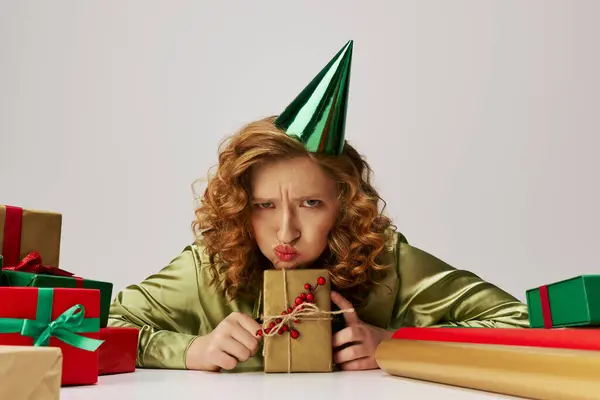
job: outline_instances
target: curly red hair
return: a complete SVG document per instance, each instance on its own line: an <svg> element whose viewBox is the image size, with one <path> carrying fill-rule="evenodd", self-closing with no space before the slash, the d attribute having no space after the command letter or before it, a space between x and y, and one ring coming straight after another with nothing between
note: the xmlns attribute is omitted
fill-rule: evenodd
<svg viewBox="0 0 600 400"><path fill-rule="evenodd" d="M252 238L250 192L249 179L253 166L266 160L303 156L313 158L336 183L340 208L338 218L328 237L328 245L318 264L330 271L333 287L356 304L364 300L380 272L388 266L379 264L379 256L384 252L387 238L385 233L392 225L390 219L379 210L380 201L385 205L371 182L371 167L353 147L346 142L341 155L333 156L308 152L303 145L274 126L274 116L250 123L220 144L217 173L209 178L207 186L195 212L196 218L193 227L198 241L203 243L209 258L213 279L212 284L220 283L225 294L233 298L240 294L256 295L262 283L262 274L269 262L262 254Z"/></svg>

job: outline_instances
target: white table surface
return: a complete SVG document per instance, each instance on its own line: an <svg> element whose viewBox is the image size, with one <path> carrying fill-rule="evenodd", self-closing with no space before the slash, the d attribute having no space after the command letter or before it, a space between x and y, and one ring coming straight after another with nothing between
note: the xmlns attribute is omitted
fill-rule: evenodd
<svg viewBox="0 0 600 400"><path fill-rule="evenodd" d="M100 377L97 385L76 387L66 387L61 389L61 400L112 400L116 399L141 400L157 399L166 400L188 399L217 400L239 399L250 400L303 400L334 399L338 396L341 400L356 399L364 400L385 399L415 399L419 400L438 399L450 400L493 399L515 399L513 397L391 376L380 370L352 372L277 374L269 374L252 372L236 373L212 373L193 371L139 369L133 373Z"/></svg>

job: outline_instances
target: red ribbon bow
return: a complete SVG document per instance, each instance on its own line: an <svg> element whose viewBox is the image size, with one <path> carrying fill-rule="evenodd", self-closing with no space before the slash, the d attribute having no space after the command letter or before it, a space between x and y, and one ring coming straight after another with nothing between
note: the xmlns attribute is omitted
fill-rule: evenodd
<svg viewBox="0 0 600 400"><path fill-rule="evenodd" d="M32 251L25 257L20 261L18 265L12 266L3 267L2 270L14 271L19 272L25 272L37 274L41 274L76 278L73 273L54 267L47 266L42 264L42 260L40 254L36 251Z"/></svg>

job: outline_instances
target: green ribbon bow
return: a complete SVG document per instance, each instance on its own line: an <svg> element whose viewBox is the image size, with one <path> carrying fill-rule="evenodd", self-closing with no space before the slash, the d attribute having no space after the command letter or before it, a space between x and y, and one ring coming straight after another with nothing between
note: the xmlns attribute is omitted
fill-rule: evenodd
<svg viewBox="0 0 600 400"><path fill-rule="evenodd" d="M0 318L0 333L19 333L24 336L29 336L34 338L34 346L47 346L49 343L49 339L53 336L70 345L86 351L95 351L104 341L81 336L77 332L99 332L99 318L85 318L85 308L79 304L73 306L60 315L53 321L51 320L52 304L54 295L53 288L38 288L38 298L36 320L8 318Z"/></svg>

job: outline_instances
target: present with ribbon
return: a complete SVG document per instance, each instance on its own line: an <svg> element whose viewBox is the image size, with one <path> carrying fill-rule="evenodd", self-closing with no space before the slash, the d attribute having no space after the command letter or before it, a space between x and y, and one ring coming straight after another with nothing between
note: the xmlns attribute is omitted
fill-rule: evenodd
<svg viewBox="0 0 600 400"><path fill-rule="evenodd" d="M62 214L56 212L35 210L5 205L0 205L0 252L3 256L5 265L15 265L32 251L38 251L43 258L47 266L58 267L59 265L61 242Z"/></svg>
<svg viewBox="0 0 600 400"><path fill-rule="evenodd" d="M334 315L353 310L331 311L330 283L329 272L323 269L309 269L289 270L265 270L264 277L262 328L256 333L264 337L263 352L265 372L333 372L332 347L332 321Z"/></svg>
<svg viewBox="0 0 600 400"><path fill-rule="evenodd" d="M0 347L0 399L15 400L19 399L44 400L59 400L60 394L62 367L62 354L60 349L51 347L2 346Z"/></svg>
<svg viewBox="0 0 600 400"><path fill-rule="evenodd" d="M108 319L113 287L113 283L81 278L68 271L54 267L50 267L42 263L42 259L40 255L37 251L32 251L15 266L11 266L5 265L2 269L3 275L1 283L4 286L27 287L54 288L73 288L96 289L100 291L100 327L106 327Z"/></svg>
<svg viewBox="0 0 600 400"><path fill-rule="evenodd" d="M551 328L581 326L600 326L600 275L581 275L572 278L545 285L527 290L526 297L531 328Z"/></svg>
<svg viewBox="0 0 600 400"><path fill-rule="evenodd" d="M137 328L123 327L109 327L100 329L100 339L104 341L103 345L99 348L99 369L98 374L103 375L129 373L134 372L136 368L136 363L139 331Z"/></svg>
<svg viewBox="0 0 600 400"><path fill-rule="evenodd" d="M19 346L46 346L60 348L63 355L62 386L96 384L98 377L98 349L103 342L99 339L99 313L100 291L91 289L52 288L11 287L0 287L0 345Z"/></svg>

